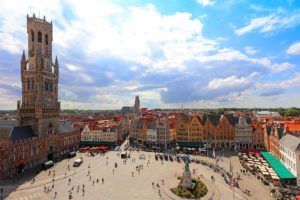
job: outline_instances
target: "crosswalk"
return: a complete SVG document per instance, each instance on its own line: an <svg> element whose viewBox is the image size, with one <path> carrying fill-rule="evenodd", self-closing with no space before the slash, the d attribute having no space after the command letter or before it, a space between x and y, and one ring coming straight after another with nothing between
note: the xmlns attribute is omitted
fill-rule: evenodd
<svg viewBox="0 0 300 200"><path fill-rule="evenodd" d="M8 200L28 200L41 199L39 198L45 194L41 192L37 193L30 194L26 196L21 197L14 199L8 198Z"/></svg>

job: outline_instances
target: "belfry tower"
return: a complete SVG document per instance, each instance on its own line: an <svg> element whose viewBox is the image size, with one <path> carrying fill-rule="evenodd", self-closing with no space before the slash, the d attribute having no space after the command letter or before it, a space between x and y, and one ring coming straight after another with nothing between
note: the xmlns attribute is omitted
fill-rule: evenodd
<svg viewBox="0 0 300 200"><path fill-rule="evenodd" d="M27 59L24 50L21 60L21 70L22 92L22 101L18 101L17 110L18 125L31 125L35 133L40 136L51 134L57 134L59 130L59 122L60 102L58 102L58 91L59 69L57 56L53 65L52 60L52 46L53 34L52 20L50 23L46 21L45 17L42 19L36 18L34 14L32 18L27 15L28 52Z"/></svg>

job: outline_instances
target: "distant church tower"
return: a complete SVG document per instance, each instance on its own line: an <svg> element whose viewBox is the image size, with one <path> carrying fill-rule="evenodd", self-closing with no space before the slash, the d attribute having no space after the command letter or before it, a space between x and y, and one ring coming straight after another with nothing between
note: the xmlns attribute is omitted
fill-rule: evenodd
<svg viewBox="0 0 300 200"><path fill-rule="evenodd" d="M53 34L52 20L50 23L46 21L45 17L42 19L36 18L34 14L33 17L27 17L28 51L28 57L27 61L24 50L21 61L22 101L18 101L17 110L18 125L31 125L34 131L38 135L57 134L59 130L59 122L60 102L58 102L58 91L59 69L58 61L56 56L54 64L52 62L52 46Z"/></svg>
<svg viewBox="0 0 300 200"><path fill-rule="evenodd" d="M135 98L134 109L134 113L138 114L140 111L140 103L139 96L136 96Z"/></svg>

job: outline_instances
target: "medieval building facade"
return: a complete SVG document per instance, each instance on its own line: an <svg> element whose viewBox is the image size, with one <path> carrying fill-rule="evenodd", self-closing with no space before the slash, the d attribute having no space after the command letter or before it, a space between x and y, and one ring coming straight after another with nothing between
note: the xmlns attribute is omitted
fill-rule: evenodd
<svg viewBox="0 0 300 200"><path fill-rule="evenodd" d="M28 169L35 167L48 160L58 160L71 150L77 149L80 141L80 132L65 121L59 121L60 105L58 101L58 91L59 69L57 56L53 64L52 50L53 32L53 23L46 21L45 17L42 19L36 18L34 14L32 17L27 16L28 52L27 59L24 50L21 59L21 70L22 96L21 101L17 102L17 122L1 121L0 126L0 178L11 177Z"/></svg>

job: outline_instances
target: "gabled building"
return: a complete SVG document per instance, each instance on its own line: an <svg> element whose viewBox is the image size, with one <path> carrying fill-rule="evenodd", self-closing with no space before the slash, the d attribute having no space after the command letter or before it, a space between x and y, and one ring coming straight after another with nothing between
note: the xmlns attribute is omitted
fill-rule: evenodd
<svg viewBox="0 0 300 200"><path fill-rule="evenodd" d="M253 136L253 128L251 123L250 118L248 118L249 120L248 121L246 116L242 116L240 117L239 118L239 122L234 125L235 131L235 148L240 150L246 148L246 149L251 148L252 148Z"/></svg>
<svg viewBox="0 0 300 200"><path fill-rule="evenodd" d="M286 135L282 137L279 141L280 156L280 160L287 169L296 177L297 177L297 186L300 186L300 139L298 136L291 134L286 134Z"/></svg>
<svg viewBox="0 0 300 200"><path fill-rule="evenodd" d="M264 129L264 143L266 150L273 154L273 155L279 159L280 159L279 142L279 140L283 137L284 133L284 128L280 124L276 124L272 123L271 124L267 124Z"/></svg>
<svg viewBox="0 0 300 200"><path fill-rule="evenodd" d="M258 121L259 120L254 120L252 124L253 128L252 146L255 149L263 149L264 147L264 131L262 127L263 125L264 124Z"/></svg>
<svg viewBox="0 0 300 200"><path fill-rule="evenodd" d="M201 120L200 116L192 115L194 116L190 116L189 120L189 124L188 141L191 142L203 142L204 137L203 128L202 123L201 125Z"/></svg>

